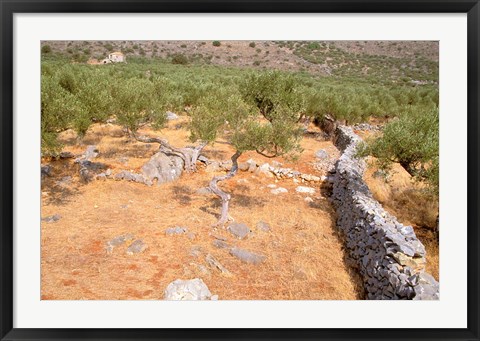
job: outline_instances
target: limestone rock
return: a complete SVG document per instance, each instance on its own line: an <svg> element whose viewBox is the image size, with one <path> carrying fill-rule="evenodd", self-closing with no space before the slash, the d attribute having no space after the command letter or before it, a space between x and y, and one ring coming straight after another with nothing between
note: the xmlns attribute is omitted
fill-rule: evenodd
<svg viewBox="0 0 480 341"><path fill-rule="evenodd" d="M271 229L270 225L267 223L263 221L259 221L256 225L257 229L264 232L269 232Z"/></svg>
<svg viewBox="0 0 480 341"><path fill-rule="evenodd" d="M61 219L61 215L57 214L54 215L45 217L40 220L47 222L48 223L50 223L55 222Z"/></svg>
<svg viewBox="0 0 480 341"><path fill-rule="evenodd" d="M171 227L166 229L165 232L166 235L174 235L183 234L187 233L188 229L189 228L184 227L176 226L175 227Z"/></svg>
<svg viewBox="0 0 480 341"><path fill-rule="evenodd" d="M315 193L315 189L310 187L303 186L299 186L296 188L296 192L300 193L304 193L313 194Z"/></svg>
<svg viewBox="0 0 480 341"><path fill-rule="evenodd" d="M182 280L178 279L168 285L164 293L164 300L210 300L212 296L210 291L202 279L196 278L189 280Z"/></svg>
<svg viewBox="0 0 480 341"><path fill-rule="evenodd" d="M170 111L167 111L166 114L167 120L175 120L179 118L178 115L177 115L174 113Z"/></svg>
<svg viewBox="0 0 480 341"><path fill-rule="evenodd" d="M235 257L241 260L242 262L252 264L259 264L266 260L266 256L254 253L253 252L237 248L233 248L230 250L230 254Z"/></svg>
<svg viewBox="0 0 480 341"><path fill-rule="evenodd" d="M167 156L164 152L159 152L154 155L151 158L142 168L142 173L145 178L153 182L157 178L157 184L163 184L161 183L171 182L179 178L182 173L184 165L183 161L180 157L174 156Z"/></svg>
<svg viewBox="0 0 480 341"><path fill-rule="evenodd" d="M288 191L288 190L282 187L277 187L279 188L273 189L272 188L271 193L275 195L277 195L283 193L287 193Z"/></svg>
<svg viewBox="0 0 480 341"><path fill-rule="evenodd" d="M241 223L231 223L227 228L227 232L228 230L231 234L240 239L243 239L247 237L251 231L249 227L245 224Z"/></svg>
<svg viewBox="0 0 480 341"><path fill-rule="evenodd" d="M136 254L144 252L147 248L147 246L142 240L138 239L137 239L128 247L126 252L129 256L130 255Z"/></svg>

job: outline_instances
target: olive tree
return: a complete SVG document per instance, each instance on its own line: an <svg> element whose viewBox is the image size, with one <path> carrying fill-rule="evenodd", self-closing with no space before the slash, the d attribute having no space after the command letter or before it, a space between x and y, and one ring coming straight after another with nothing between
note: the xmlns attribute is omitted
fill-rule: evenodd
<svg viewBox="0 0 480 341"><path fill-rule="evenodd" d="M425 181L434 192L438 192L439 180L439 115L438 108L430 108L417 106L406 111L398 118L387 125L383 131L383 135L377 138L368 140L366 143L360 146L358 153L361 156L371 155L377 158L377 162L381 169L388 169L393 162L398 162L410 175L419 180Z"/></svg>
<svg viewBox="0 0 480 341"><path fill-rule="evenodd" d="M270 158L301 151L299 143L303 132L298 123L298 112L295 112L293 94L289 78L283 78L276 73L268 73L259 75L250 75L243 84L242 97L235 94L224 96L210 97L199 105L192 113L192 121L191 128L193 140L199 139L209 142L213 142L220 130L227 131L224 137L234 150L231 160L232 164L231 168L226 174L213 177L208 188L221 199L222 206L219 218L214 226L223 226L228 220L229 203L231 199L231 195L220 188L218 184L235 176L238 171L238 159L245 151L253 151ZM269 78L276 83L268 83ZM262 84L257 83L260 79Z"/></svg>

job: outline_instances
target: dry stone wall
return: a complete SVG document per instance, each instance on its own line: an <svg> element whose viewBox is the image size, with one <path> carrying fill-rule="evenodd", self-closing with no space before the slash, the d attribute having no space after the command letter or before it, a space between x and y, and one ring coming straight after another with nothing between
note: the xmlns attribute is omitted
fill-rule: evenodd
<svg viewBox="0 0 480 341"><path fill-rule="evenodd" d="M335 172L331 179L333 184L332 200L337 211L337 227L343 232L350 265L357 269L363 280L367 299L413 299L417 300L430 299L439 299L439 284L432 276L425 272L425 248L417 238L412 227L403 225L387 212L383 208L373 197L368 187L363 180L363 176L366 165L363 159L355 157L356 147L361 140L350 127L341 126L336 129L336 145L343 153L336 164Z"/></svg>

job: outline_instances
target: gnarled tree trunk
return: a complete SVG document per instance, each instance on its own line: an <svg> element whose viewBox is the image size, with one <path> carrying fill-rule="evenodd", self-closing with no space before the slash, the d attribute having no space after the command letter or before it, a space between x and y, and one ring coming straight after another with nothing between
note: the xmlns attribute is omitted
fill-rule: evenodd
<svg viewBox="0 0 480 341"><path fill-rule="evenodd" d="M134 135L135 139L138 141L146 143L160 143L160 149L166 154L180 157L184 163L184 169L188 172L196 172L196 163L203 149L208 143L204 142L194 148L177 148L170 145L166 140L155 137L151 137L145 136Z"/></svg>
<svg viewBox="0 0 480 341"><path fill-rule="evenodd" d="M225 192L218 187L218 182L226 180L232 178L237 173L238 169L238 163L237 161L241 154L240 150L235 153L231 158L232 162L232 167L228 173L224 175L215 177L210 181L209 187L213 193L220 197L222 202L222 205L220 217L216 224L213 226L223 226L227 222L228 218L228 214L229 202L231 198L231 195Z"/></svg>

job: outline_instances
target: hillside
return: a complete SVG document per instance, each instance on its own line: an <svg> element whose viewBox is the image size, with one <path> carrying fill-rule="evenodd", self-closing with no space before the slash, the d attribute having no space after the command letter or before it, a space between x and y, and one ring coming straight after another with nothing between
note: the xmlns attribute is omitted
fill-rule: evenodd
<svg viewBox="0 0 480 341"><path fill-rule="evenodd" d="M319 41L313 42L297 41L155 41L49 41L41 44L50 46L53 53L58 53L78 62L86 62L90 59L102 60L112 51L122 51L129 61L147 58L161 59L181 64L209 64L222 66L263 69L275 69L287 71L301 71L320 76L326 76L370 78L374 81L409 82L419 83L438 82L438 42L430 41L419 42L415 41ZM383 79L385 74L390 74L389 79Z"/></svg>

